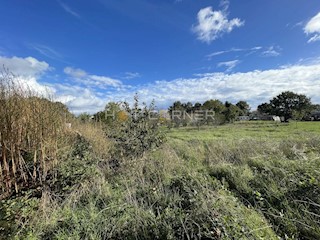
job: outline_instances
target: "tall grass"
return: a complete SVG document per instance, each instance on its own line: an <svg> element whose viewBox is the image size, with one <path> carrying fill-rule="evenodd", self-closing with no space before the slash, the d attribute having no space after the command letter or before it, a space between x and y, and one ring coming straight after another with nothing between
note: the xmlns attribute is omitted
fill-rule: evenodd
<svg viewBox="0 0 320 240"><path fill-rule="evenodd" d="M52 102L44 98L37 96L37 93L33 92L27 87L19 82L18 78L6 70L3 70L0 76L0 145L1 149L0 160L0 194L2 198L9 195L13 192L19 192L21 189L40 184L44 181L48 172L58 161L57 155L59 146L66 131L65 125L67 114L67 109L61 104Z"/></svg>

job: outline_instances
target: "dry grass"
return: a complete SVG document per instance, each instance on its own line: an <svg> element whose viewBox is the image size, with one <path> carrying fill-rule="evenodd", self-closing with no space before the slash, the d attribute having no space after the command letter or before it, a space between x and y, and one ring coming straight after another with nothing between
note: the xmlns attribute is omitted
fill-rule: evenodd
<svg viewBox="0 0 320 240"><path fill-rule="evenodd" d="M5 196L9 194L13 191L17 192L21 189L33 185L41 184L46 177L47 173L58 161L57 155L59 146L63 140L66 130L65 126L67 114L67 109L61 104L52 102L44 98L39 97L29 89L19 83L16 77L7 71L3 71L0 77L0 145L1 149L0 162L0 195Z"/></svg>
<svg viewBox="0 0 320 240"><path fill-rule="evenodd" d="M93 153L98 157L102 159L105 159L108 155L109 150L112 146L111 142L107 139L106 135L103 129L103 126L99 123L92 122L92 123L88 122L84 123L78 122L75 121L73 124L72 129L81 134L91 145Z"/></svg>

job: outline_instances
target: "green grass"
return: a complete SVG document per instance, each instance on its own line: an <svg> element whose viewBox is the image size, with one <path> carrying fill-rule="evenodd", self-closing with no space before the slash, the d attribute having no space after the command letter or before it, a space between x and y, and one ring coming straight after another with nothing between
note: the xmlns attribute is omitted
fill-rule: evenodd
<svg viewBox="0 0 320 240"><path fill-rule="evenodd" d="M307 135L320 134L320 122L305 122L277 123L269 121L250 121L246 122L237 122L233 124L229 124L215 127L205 126L200 128L200 130L196 127L184 127L168 130L168 135L169 139L192 140L226 140L249 139L263 139L267 138L269 139L280 140L284 138L295 138Z"/></svg>
<svg viewBox="0 0 320 240"><path fill-rule="evenodd" d="M234 196L244 204L263 214L274 231L282 237L292 239L320 239L320 126L320 122L292 122L288 124L276 124L272 122L238 122L238 123L216 127L204 127L199 130L195 128L186 128L174 129L168 133L169 143L185 161L194 161L201 162L211 177L219 180L226 189L232 192Z"/></svg>

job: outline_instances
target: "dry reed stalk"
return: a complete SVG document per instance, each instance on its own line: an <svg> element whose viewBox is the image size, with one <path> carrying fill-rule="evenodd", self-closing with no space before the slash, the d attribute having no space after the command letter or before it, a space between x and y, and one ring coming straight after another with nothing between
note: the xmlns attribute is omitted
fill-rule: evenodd
<svg viewBox="0 0 320 240"><path fill-rule="evenodd" d="M66 115L69 114L65 106L59 103L55 103L37 95L24 85L20 83L15 76L5 69L0 76L0 144L1 151L0 160L0 176L1 186L0 197L13 191L18 192L22 187L26 186L42 184L46 179L48 171L58 163L58 154L59 145L64 136L66 131L65 127Z"/></svg>

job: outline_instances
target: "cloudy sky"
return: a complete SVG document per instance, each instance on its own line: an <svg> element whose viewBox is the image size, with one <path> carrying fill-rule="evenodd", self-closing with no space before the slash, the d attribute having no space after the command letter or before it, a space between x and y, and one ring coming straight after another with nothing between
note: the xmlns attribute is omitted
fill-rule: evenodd
<svg viewBox="0 0 320 240"><path fill-rule="evenodd" d="M64 103L76 114L83 112L93 113L102 109L108 101L132 100L133 95L137 92L142 100L148 102L155 98L157 107L166 108L175 100L200 102L210 99L228 100L235 103L239 100L247 100L253 108L283 91L288 90L306 94L316 103L320 103L320 0L270 0L266 1L246 0L94 0L31 0L27 1L15 0L1 0L0 17L0 64L8 68L23 81L39 92L49 92L54 95L55 99Z"/></svg>

